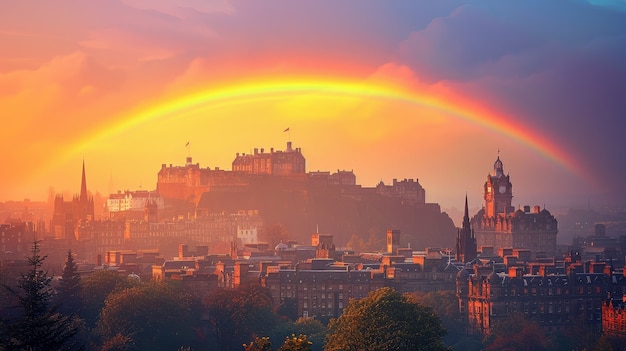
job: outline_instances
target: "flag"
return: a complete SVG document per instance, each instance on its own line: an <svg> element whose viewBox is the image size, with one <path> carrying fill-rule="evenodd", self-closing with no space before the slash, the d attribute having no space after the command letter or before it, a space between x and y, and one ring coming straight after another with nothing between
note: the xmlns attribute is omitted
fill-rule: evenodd
<svg viewBox="0 0 626 351"><path fill-rule="evenodd" d="M282 132L286 132L290 130L289 126L288 128L287 128Z"/></svg>
<svg viewBox="0 0 626 351"><path fill-rule="evenodd" d="M190 142L189 144L189 140L185 145L185 146L189 146Z"/></svg>

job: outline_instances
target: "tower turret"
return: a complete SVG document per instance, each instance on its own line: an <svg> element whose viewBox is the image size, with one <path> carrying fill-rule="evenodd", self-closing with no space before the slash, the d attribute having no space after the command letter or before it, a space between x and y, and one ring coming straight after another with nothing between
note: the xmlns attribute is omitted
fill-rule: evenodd
<svg viewBox="0 0 626 351"><path fill-rule="evenodd" d="M493 175L498 178L499 178L504 175L503 168L503 164L499 157L499 152L498 155L497 159L494 163L494 170Z"/></svg>

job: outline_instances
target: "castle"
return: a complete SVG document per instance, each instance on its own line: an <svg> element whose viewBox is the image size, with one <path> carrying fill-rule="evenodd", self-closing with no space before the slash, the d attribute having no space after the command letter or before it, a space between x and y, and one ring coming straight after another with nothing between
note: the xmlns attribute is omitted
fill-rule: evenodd
<svg viewBox="0 0 626 351"><path fill-rule="evenodd" d="M282 150L255 148L251 154L237 154L232 163L232 171L216 168L202 168L188 156L184 166L162 165L158 173L157 192L164 198L167 208L177 208L179 212L164 217L183 216L198 218L221 212L234 213L242 209L258 209L267 223L281 223L300 240L305 239L302 235L318 224L327 230L335 233L342 241L354 233L366 233L372 229L381 232L389 227L396 227L409 234L407 238L424 245L440 246L453 239L454 225L447 215L441 212L438 204L426 203L425 191L417 179L395 180L388 186L381 181L376 187L369 188L358 185L353 171L339 170L335 173L324 171L306 172L306 161L301 148L293 147L291 142L287 142L286 149Z"/></svg>

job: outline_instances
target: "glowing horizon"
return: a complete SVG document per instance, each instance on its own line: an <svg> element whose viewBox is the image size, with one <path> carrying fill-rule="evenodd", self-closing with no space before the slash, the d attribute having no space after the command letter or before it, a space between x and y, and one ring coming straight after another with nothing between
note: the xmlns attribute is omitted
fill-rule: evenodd
<svg viewBox="0 0 626 351"><path fill-rule="evenodd" d="M399 85L379 81L373 82L350 79L299 77L298 78L266 79L239 82L235 84L199 89L192 93L179 95L163 103L154 104L137 112L128 113L116 122L72 144L61 157L69 157L83 151L93 144L150 122L165 118L173 118L182 113L202 108L210 108L227 104L239 104L252 101L259 101L313 94L317 96L330 97L352 97L367 99L387 100L425 107L439 111L509 137L529 147L546 159L553 161L582 179L590 181L589 177L581 169L576 161L556 145L550 142L539 132L513 122L502 115L486 110L482 107L463 102L448 101L423 92L417 92Z"/></svg>

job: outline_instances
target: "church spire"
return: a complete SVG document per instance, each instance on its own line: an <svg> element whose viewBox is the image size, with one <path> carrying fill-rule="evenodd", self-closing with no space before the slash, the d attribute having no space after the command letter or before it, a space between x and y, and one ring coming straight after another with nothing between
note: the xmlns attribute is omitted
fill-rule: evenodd
<svg viewBox="0 0 626 351"><path fill-rule="evenodd" d="M464 214L463 221L463 228L465 229L469 229L470 227L470 223L468 207L468 200L467 195L466 193L465 204Z"/></svg>
<svg viewBox="0 0 626 351"><path fill-rule="evenodd" d="M87 189L86 182L85 163L83 159L82 170L81 189L79 198L81 203L85 203L89 200L88 199Z"/></svg>

